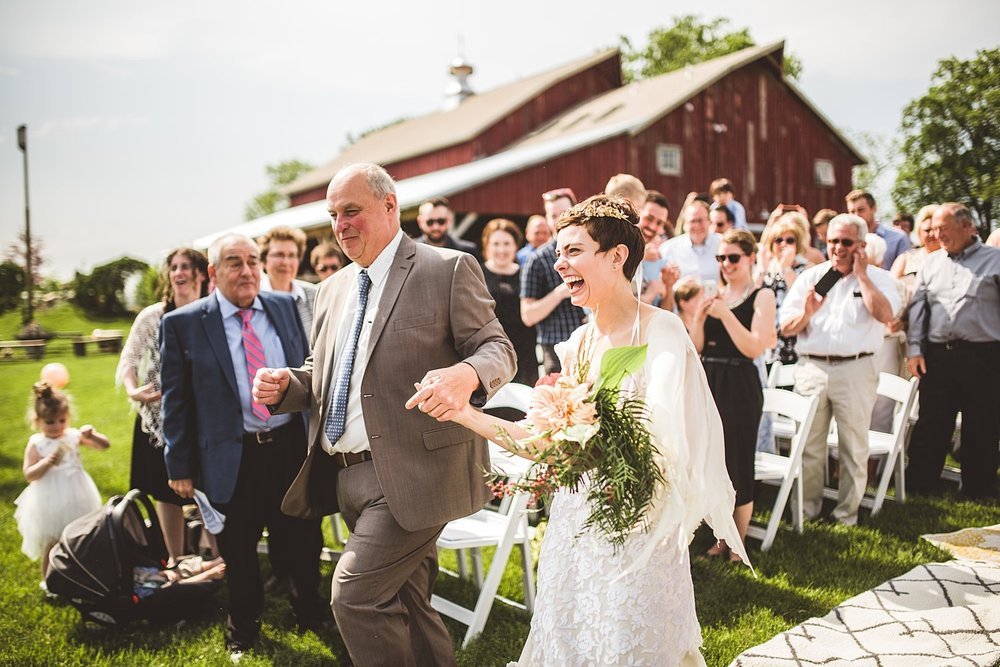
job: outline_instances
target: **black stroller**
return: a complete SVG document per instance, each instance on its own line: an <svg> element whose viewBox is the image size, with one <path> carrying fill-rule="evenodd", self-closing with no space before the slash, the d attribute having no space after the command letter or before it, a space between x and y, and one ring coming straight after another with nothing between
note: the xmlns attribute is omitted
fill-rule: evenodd
<svg viewBox="0 0 1000 667"><path fill-rule="evenodd" d="M101 508L70 523L64 530L60 540L50 553L50 566L45 579L49 591L66 598L80 610L85 626L115 628L137 620L173 622L189 617L203 606L204 601L217 587L217 581L191 582L149 587L137 584L136 572L143 572L155 575L166 569L167 552L157 517L149 498L138 490L131 490L124 496L114 496Z"/></svg>

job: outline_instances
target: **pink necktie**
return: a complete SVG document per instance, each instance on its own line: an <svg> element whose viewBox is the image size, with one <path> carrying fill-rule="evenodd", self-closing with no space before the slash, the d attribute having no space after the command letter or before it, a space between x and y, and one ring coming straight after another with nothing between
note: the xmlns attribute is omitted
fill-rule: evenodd
<svg viewBox="0 0 1000 667"><path fill-rule="evenodd" d="M242 335L248 374L252 391L252 384L258 370L267 366L263 347L251 324L253 309L243 309L239 311L242 321ZM254 402L251 397L250 407L253 414L263 421L267 421L271 415L265 406Z"/></svg>

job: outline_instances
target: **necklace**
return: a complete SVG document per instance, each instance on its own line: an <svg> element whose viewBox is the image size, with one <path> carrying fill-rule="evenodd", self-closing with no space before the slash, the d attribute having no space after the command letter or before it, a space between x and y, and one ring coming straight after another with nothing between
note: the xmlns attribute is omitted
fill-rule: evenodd
<svg viewBox="0 0 1000 667"><path fill-rule="evenodd" d="M749 296L752 290L752 284L747 286L742 295L736 300L731 302L727 300L726 304L729 309L732 310L738 307L744 303ZM724 296L728 296L730 290L726 289Z"/></svg>

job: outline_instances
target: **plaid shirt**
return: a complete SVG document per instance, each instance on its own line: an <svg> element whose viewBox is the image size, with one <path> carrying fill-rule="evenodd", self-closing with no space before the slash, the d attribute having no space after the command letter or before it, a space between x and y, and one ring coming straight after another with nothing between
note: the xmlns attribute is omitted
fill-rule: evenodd
<svg viewBox="0 0 1000 667"><path fill-rule="evenodd" d="M521 298L540 299L549 293L562 283L562 279L554 269L554 265L557 259L555 253L555 241L553 240L530 255L522 270ZM573 305L569 299L564 299L548 316L536 325L538 343L544 345L554 345L569 339L570 335L583 323L584 309Z"/></svg>

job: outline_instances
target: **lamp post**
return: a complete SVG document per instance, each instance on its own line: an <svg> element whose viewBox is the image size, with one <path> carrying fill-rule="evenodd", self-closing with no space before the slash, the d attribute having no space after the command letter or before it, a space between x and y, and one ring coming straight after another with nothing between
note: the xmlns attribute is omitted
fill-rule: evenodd
<svg viewBox="0 0 1000 667"><path fill-rule="evenodd" d="M27 131L27 125L20 125L17 129L17 136L18 146L23 155L25 206L25 279L27 301L23 323L25 327L33 321L33 282L32 259L32 247L30 221L28 174Z"/></svg>

